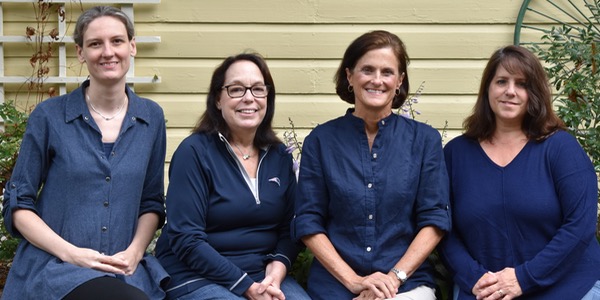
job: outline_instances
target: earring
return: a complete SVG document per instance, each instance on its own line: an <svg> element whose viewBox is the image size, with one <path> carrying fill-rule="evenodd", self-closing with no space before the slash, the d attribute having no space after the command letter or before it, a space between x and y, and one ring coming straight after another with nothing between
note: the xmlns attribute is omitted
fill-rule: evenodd
<svg viewBox="0 0 600 300"><path fill-rule="evenodd" d="M399 96L401 92L400 88L397 88L395 91L395 95L398 96Z"/></svg>
<svg viewBox="0 0 600 300"><path fill-rule="evenodd" d="M351 85L350 84L347 88L348 92L353 93L353 86Z"/></svg>

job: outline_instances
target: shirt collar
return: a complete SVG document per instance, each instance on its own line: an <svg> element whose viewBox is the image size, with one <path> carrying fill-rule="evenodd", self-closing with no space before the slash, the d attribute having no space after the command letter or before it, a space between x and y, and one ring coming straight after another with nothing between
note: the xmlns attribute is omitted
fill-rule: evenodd
<svg viewBox="0 0 600 300"><path fill-rule="evenodd" d="M348 108L345 116L354 124L360 126L361 131L362 130L364 129L364 123L363 119L360 118L353 115L355 108ZM380 127L380 128L385 127L389 125L392 125L392 122L396 122L396 121L399 117L403 117L393 112L387 116L379 121L378 123Z"/></svg>
<svg viewBox="0 0 600 300"><path fill-rule="evenodd" d="M70 122L82 116L89 114L89 109L88 111L84 95L84 91L90 84L89 80L85 80L77 89L66 95L65 120L66 123ZM125 87L129 102L126 113L126 118L129 117L149 123L150 121L150 115L147 107L143 102L143 100L138 96L126 85Z"/></svg>

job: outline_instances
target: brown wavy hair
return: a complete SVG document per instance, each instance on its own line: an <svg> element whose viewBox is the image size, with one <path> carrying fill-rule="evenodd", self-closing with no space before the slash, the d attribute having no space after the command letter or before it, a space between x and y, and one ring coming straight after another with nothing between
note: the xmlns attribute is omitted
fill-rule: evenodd
<svg viewBox="0 0 600 300"><path fill-rule="evenodd" d="M369 51L384 48L391 48L399 63L398 68L400 74L404 73L405 75L400 88L400 92L394 98L392 104L392 108L396 109L401 107L407 97L409 88L409 80L407 68L410 61L404 44L400 38L396 35L387 31L379 30L365 33L353 41L348 47L345 52L342 60L334 78L336 86L336 92L341 99L351 104L355 104L355 97L353 92L349 91L349 84L346 74L346 68L352 71L359 59Z"/></svg>
<svg viewBox="0 0 600 300"><path fill-rule="evenodd" d="M520 73L525 77L528 96L526 112L521 127L528 139L541 141L559 129L566 129L565 125L558 117L553 110L552 101L552 93L545 70L537 57L527 49L520 46L510 45L496 50L490 58L483 72L477 100L474 106L472 114L464 120L465 136L479 140L491 140L496 127L496 119L489 103L489 87L500 65L512 74Z"/></svg>

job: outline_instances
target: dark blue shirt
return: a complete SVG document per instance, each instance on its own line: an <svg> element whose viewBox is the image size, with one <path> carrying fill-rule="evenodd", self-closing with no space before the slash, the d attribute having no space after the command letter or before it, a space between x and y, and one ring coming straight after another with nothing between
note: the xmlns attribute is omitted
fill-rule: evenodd
<svg viewBox="0 0 600 300"><path fill-rule="evenodd" d="M598 181L591 161L573 136L563 131L558 131L543 142L529 141L515 158L507 165L503 167L497 165L487 156L478 141L461 136L451 141L444 147L450 180L454 227L440 245L442 256L460 289L459 299L476 299L471 291L476 282L488 271L496 272L508 267L514 268L524 299L581 299L600 278L600 247L595 237Z"/></svg>
<svg viewBox="0 0 600 300"><path fill-rule="evenodd" d="M157 213L164 221L164 164L166 144L165 121L162 109L154 102L139 97L127 87L129 103L118 137L109 156L105 154L102 136L87 107L83 91L90 84L87 80L81 87L68 94L40 102L30 115L15 169L4 193L3 213L6 228L14 236L21 236L13 226L12 214L15 209L29 209L38 214L48 226L64 239L78 247L89 248L110 255L126 250L134 236L139 216L146 213ZM93 278L116 275L77 266L61 261L23 239L19 245L2 297L6 299L61 299L75 287ZM132 276L119 276L126 282L143 290L153 299L160 299L165 296L158 283L168 275L153 256L145 256Z"/></svg>
<svg viewBox="0 0 600 300"><path fill-rule="evenodd" d="M237 295L241 295L256 281L263 280L266 264L273 260L283 262L289 270L299 250L290 238L290 223L293 216L296 182L291 156L282 144L270 146L260 151L257 179L258 197L254 196L246 180L243 168L226 139L218 134L192 134L181 143L173 155L169 172L170 181L167 196L167 222L157 243L156 252L161 263L172 277L167 291L169 298L173 299L211 283L222 285Z"/></svg>
<svg viewBox="0 0 600 300"><path fill-rule="evenodd" d="M442 150L440 134L430 126L393 114L379 121L379 130L370 152L363 120L352 115L353 110L348 110L346 115L316 127L304 141L300 169L296 215L293 224L294 236L298 238L317 233L325 233L341 256L361 277L378 271L386 273L399 261L420 229L426 226L434 226L445 231L449 230L451 225L448 207L448 182ZM311 297L319 296L325 299L349 299L353 295L334 279L315 259L308 282ZM423 285L435 287L430 263L425 262L399 290L404 291Z"/></svg>

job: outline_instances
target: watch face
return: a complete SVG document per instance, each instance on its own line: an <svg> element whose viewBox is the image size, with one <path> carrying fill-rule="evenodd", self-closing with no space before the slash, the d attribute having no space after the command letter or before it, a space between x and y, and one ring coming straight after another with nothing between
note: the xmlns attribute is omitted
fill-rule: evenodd
<svg viewBox="0 0 600 300"><path fill-rule="evenodd" d="M392 272L394 272L398 280L400 280L403 284L407 279L407 274L403 271L398 270L394 268L393 270L392 268Z"/></svg>
<svg viewBox="0 0 600 300"><path fill-rule="evenodd" d="M398 278L402 281L405 281L407 278L407 274L405 272L401 271L400 270L397 274Z"/></svg>

